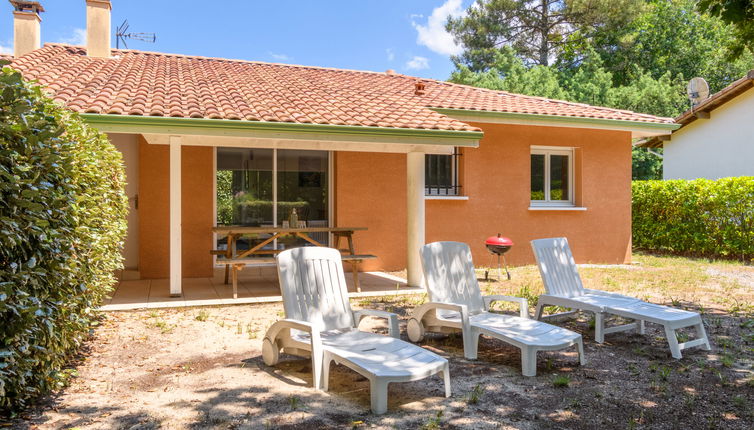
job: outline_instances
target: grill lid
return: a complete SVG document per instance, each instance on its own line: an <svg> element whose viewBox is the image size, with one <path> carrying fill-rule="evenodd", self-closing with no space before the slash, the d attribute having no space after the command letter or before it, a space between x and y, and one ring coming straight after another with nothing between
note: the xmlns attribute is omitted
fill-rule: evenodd
<svg viewBox="0 0 754 430"><path fill-rule="evenodd" d="M504 237L499 233L497 234L499 235L488 237L485 242L485 245L502 246L510 246L515 245L510 238Z"/></svg>

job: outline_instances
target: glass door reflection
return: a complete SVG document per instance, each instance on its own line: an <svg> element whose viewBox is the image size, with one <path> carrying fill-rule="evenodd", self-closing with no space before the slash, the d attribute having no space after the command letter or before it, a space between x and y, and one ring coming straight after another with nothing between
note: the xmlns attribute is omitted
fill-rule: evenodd
<svg viewBox="0 0 754 430"><path fill-rule="evenodd" d="M217 148L217 225L239 225L257 227L272 227L274 223L273 211L274 207L273 169L274 149ZM253 235L240 237L236 244L238 250L244 250L254 246L269 237L269 235ZM218 243L218 249L226 249L227 238L219 238ZM269 244L265 248L273 249L274 244Z"/></svg>
<svg viewBox="0 0 754 430"><path fill-rule="evenodd" d="M238 148L217 148L216 196L218 225L238 225L256 227L288 227L292 218L297 219L300 226L317 227L329 227L329 153L324 151L258 149ZM307 245L305 240L289 236L266 245L263 249L272 251ZM267 233L241 237L237 243L237 249L242 252L268 238ZM311 233L310 237L320 243L328 245L328 233ZM218 249L226 249L227 238L219 238Z"/></svg>
<svg viewBox="0 0 754 430"><path fill-rule="evenodd" d="M329 218L328 209L328 151L288 150L277 150L277 223L282 226L289 225L291 218L296 218L299 225L309 227L327 227ZM284 240L283 249L309 244L304 239L289 237ZM328 233L312 233L309 235L313 240L326 245L328 241Z"/></svg>

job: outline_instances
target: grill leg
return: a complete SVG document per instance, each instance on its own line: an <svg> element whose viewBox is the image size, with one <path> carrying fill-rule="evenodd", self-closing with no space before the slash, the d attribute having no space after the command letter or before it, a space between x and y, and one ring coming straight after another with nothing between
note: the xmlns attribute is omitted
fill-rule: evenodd
<svg viewBox="0 0 754 430"><path fill-rule="evenodd" d="M491 268L494 261L494 256L491 252L490 255L490 263L485 271L485 281L489 281L489 276L490 268Z"/></svg>
<svg viewBox="0 0 754 430"><path fill-rule="evenodd" d="M504 254L503 256L503 260L505 263L505 268L508 280L511 280L511 276L508 269L507 260Z"/></svg>

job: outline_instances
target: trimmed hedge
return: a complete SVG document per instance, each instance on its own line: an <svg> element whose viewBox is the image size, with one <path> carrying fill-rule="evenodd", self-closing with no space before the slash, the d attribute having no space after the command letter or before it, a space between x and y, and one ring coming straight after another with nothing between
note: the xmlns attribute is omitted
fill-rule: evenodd
<svg viewBox="0 0 754 430"><path fill-rule="evenodd" d="M636 248L693 256L737 259L747 261L754 259L754 177L733 177L716 180L699 179L695 180L634 181L632 187L633 231L633 243Z"/></svg>
<svg viewBox="0 0 754 430"><path fill-rule="evenodd" d="M64 369L87 335L97 316L95 309L115 282L113 273L122 266L121 248L125 235L128 204L124 191L124 172L120 155L103 134L89 127L75 114L52 102L38 86L24 82L20 74L3 63L0 78L0 322L0 412L7 414L22 408L35 398L64 385L70 370Z"/></svg>

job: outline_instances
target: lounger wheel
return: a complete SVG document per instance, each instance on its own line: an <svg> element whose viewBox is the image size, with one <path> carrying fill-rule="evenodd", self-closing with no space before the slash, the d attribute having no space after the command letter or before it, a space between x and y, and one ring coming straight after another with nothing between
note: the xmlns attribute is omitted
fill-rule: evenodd
<svg viewBox="0 0 754 430"><path fill-rule="evenodd" d="M279 356L280 350L276 343L274 343L268 338L263 339L262 352L262 357L265 364L269 366L273 366L277 364L279 360Z"/></svg>
<svg viewBox="0 0 754 430"><path fill-rule="evenodd" d="M407 333L409 340L415 343L421 342L424 338L425 334L425 329L423 325L420 321L415 318L409 318L407 325Z"/></svg>

